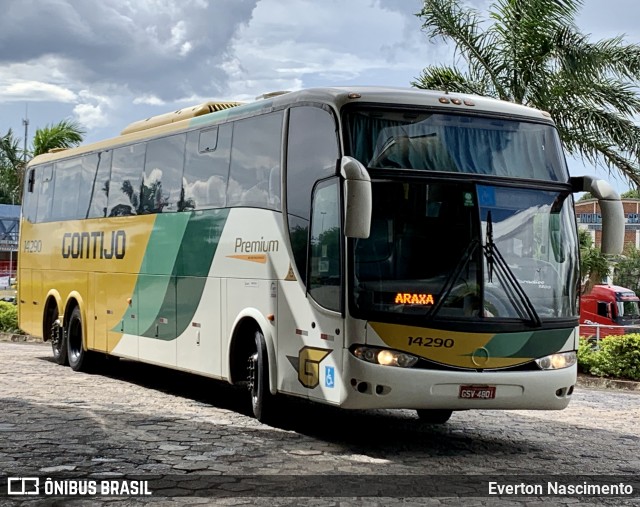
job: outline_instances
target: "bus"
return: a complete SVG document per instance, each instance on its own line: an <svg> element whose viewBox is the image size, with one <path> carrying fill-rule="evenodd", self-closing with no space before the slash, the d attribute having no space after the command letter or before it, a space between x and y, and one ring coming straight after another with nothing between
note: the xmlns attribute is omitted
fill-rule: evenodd
<svg viewBox="0 0 640 507"><path fill-rule="evenodd" d="M254 417L266 422L279 413L279 394L351 409L391 408L415 410L426 423L446 423L453 411L472 409L561 409L568 405L576 382L579 314L579 245L572 192L589 191L601 201L604 252L621 251L624 220L619 195L606 183L591 177L570 177L557 132L549 114L523 106L481 97L411 89L327 87L266 95L246 104L211 102L134 123L113 139L35 157L26 168L20 235L19 282L19 323L22 330L51 342L55 361L81 372L104 354L181 370L246 386Z"/></svg>

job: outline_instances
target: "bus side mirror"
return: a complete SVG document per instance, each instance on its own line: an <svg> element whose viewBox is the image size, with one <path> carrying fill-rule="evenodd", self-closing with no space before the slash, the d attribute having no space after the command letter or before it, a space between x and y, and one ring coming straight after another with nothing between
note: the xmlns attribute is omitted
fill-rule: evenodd
<svg viewBox="0 0 640 507"><path fill-rule="evenodd" d="M589 192L598 199L602 218L602 228L601 251L605 254L621 254L623 249L624 239L625 219L622 203L618 194L606 181L590 176L570 177L573 192Z"/></svg>
<svg viewBox="0 0 640 507"><path fill-rule="evenodd" d="M372 190L370 177L365 167L358 161L352 157L344 156L341 161L341 167L340 171L341 175L344 179L345 221L345 226L344 233L346 237L364 239L369 238L372 212Z"/></svg>

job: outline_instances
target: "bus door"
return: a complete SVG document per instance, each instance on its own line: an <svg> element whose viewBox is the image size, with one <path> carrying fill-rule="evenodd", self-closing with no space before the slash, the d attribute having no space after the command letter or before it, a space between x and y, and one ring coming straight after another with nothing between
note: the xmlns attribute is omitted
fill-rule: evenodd
<svg viewBox="0 0 640 507"><path fill-rule="evenodd" d="M291 272L287 279L281 282L278 300L278 341L279 383L282 390L317 400L339 403L343 387L340 375L344 332L343 305L342 249L343 241L341 227L339 182L336 177L317 184L314 190L309 237L306 288Z"/></svg>

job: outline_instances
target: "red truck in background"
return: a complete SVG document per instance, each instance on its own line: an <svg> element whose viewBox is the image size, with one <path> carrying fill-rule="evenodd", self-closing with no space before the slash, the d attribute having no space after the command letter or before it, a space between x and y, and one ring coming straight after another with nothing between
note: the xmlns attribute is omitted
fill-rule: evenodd
<svg viewBox="0 0 640 507"><path fill-rule="evenodd" d="M640 298L631 290L620 286L610 285L595 285L589 294L580 297L580 335L587 338L602 338L612 335L619 335L640 332ZM639 326L637 327L622 327L620 326Z"/></svg>

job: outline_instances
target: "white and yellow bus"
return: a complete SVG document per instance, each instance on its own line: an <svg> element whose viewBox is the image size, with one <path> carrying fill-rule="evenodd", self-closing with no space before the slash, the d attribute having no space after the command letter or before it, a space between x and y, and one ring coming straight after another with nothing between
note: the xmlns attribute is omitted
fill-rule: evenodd
<svg viewBox="0 0 640 507"><path fill-rule="evenodd" d="M248 385L255 417L266 421L275 410L274 395L283 394L348 408L409 408L427 422L445 422L456 409L563 409L568 403L577 381L579 253L572 192L589 190L602 201L604 251L621 250L624 220L618 195L604 182L590 178L570 178L556 128L546 112L480 97L412 90L373 88L325 88L270 95L248 104L209 103L131 124L118 138L34 158L26 170L21 229L19 269L20 327L51 342L56 362L85 370L97 354L108 354Z"/></svg>

